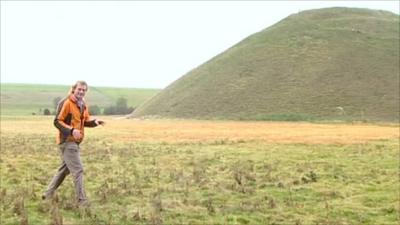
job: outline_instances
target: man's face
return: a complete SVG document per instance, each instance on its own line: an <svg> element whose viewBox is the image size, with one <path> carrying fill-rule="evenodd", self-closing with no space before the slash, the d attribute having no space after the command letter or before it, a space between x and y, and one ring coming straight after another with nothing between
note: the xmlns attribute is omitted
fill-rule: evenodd
<svg viewBox="0 0 400 225"><path fill-rule="evenodd" d="M80 100L85 96L87 89L88 88L84 85L78 84L74 91L74 94L77 99Z"/></svg>

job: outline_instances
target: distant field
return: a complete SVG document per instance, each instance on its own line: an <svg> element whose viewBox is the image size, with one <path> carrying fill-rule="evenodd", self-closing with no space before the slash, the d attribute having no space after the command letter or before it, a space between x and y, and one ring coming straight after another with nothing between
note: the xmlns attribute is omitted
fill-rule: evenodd
<svg viewBox="0 0 400 225"><path fill-rule="evenodd" d="M1 84L1 115L32 115L32 113L41 114L40 110L47 108L52 111L54 110L53 99L60 97L62 98L66 96L69 90L70 86L56 85L45 85L23 84ZM100 87L90 87L86 97L89 105L97 105L102 108L113 105L119 97L125 97L128 101L128 106L135 107L147 100L159 92L161 90L155 89L146 89L124 88Z"/></svg>
<svg viewBox="0 0 400 225"><path fill-rule="evenodd" d="M52 124L52 117L36 116L17 117L13 116L3 116L1 130L1 177L0 198L2 202L0 209L1 224L23 224L53 224L62 217L63 224L78 225L123 224L311 224L399 224L399 189L398 176L399 132L397 124L321 124L299 123L210 121L170 120L130 120L114 117L103 117L107 122L106 126L88 130L81 154L84 162L86 191L92 203L88 210L80 211L74 207L72 178L68 177L59 190L57 202L43 202L39 197L56 170L59 160L58 151L55 142L56 131Z"/></svg>

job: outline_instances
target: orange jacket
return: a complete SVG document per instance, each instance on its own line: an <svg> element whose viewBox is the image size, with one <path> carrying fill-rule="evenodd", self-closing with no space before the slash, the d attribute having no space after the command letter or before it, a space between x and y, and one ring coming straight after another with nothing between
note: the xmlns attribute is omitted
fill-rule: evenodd
<svg viewBox="0 0 400 225"><path fill-rule="evenodd" d="M79 108L78 103L72 95L71 95L66 98L60 101L58 104L57 110L54 122L54 124L59 131L58 140L57 139L58 144L65 143L63 142L69 141L79 143L83 140L84 134L84 128L85 126L89 127L93 127L97 126L94 120L89 120L90 117L88 108L82 99L82 106ZM77 129L81 131L82 135L82 138L76 140L72 135L73 129Z"/></svg>

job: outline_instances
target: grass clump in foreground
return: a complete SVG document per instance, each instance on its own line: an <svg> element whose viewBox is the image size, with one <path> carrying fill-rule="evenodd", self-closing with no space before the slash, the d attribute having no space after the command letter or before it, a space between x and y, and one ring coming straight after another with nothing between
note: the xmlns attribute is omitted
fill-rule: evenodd
<svg viewBox="0 0 400 225"><path fill-rule="evenodd" d="M399 212L399 184L397 179L399 164L398 157L399 141L378 141L365 144L337 145L275 144L256 141L222 141L189 143L117 142L101 137L89 137L82 145L82 158L84 162L86 191L91 201L91 207L85 210L77 210L72 199L74 194L72 180L69 176L58 191L57 199L52 202L42 202L39 197L54 173L59 161L58 150L54 144L54 138L35 134L1 133L1 172L2 180L0 192L2 204L0 210L1 224L56 224L62 220L64 224L397 224Z"/></svg>

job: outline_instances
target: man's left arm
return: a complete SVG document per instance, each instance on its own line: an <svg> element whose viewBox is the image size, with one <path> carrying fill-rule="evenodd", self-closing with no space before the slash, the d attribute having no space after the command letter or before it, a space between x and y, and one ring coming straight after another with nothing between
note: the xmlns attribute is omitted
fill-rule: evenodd
<svg viewBox="0 0 400 225"><path fill-rule="evenodd" d="M94 119L90 120L90 117L88 108L86 108L86 110L84 112L84 126L87 127L95 127L99 125L103 125L104 123L104 121L98 119Z"/></svg>

